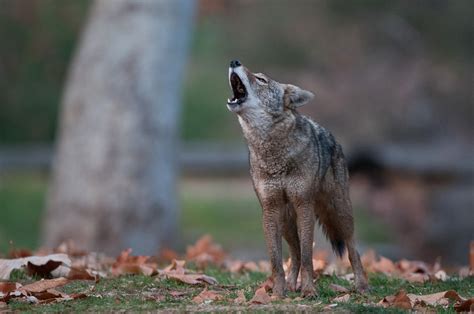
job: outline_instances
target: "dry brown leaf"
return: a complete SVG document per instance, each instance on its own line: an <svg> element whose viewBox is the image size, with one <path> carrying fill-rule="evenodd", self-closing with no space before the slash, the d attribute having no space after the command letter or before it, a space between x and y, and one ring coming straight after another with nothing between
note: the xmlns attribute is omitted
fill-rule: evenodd
<svg viewBox="0 0 474 314"><path fill-rule="evenodd" d="M430 279L429 275L425 274L417 273L408 273L400 276L402 278L410 282L417 283L423 283L429 280Z"/></svg>
<svg viewBox="0 0 474 314"><path fill-rule="evenodd" d="M413 304L412 304L410 299L407 295L405 290L401 290L395 295L386 297L379 302L379 305L386 307L392 306L404 309L412 309Z"/></svg>
<svg viewBox="0 0 474 314"><path fill-rule="evenodd" d="M180 291L171 291L169 294L174 297L176 298L184 296L188 293Z"/></svg>
<svg viewBox="0 0 474 314"><path fill-rule="evenodd" d="M273 286L273 279L272 277L268 277L259 287L260 288L264 288L267 292L272 290Z"/></svg>
<svg viewBox="0 0 474 314"><path fill-rule="evenodd" d="M226 269L231 272L233 273L237 273L243 271L244 266L244 262L240 260L232 260L234 261L230 261L226 262Z"/></svg>
<svg viewBox="0 0 474 314"><path fill-rule="evenodd" d="M330 289L335 292L340 293L348 293L349 291L350 290L340 285L334 284L332 282L329 286Z"/></svg>
<svg viewBox="0 0 474 314"><path fill-rule="evenodd" d="M43 278L47 277L50 273L62 265L62 261L57 261L49 260L46 264L42 265L36 265L30 262L28 262L26 266L27 272L30 276L38 276L42 278Z"/></svg>
<svg viewBox="0 0 474 314"><path fill-rule="evenodd" d="M200 304L205 302L207 302L205 303L223 299L223 297L220 292L204 289L201 293L192 299L193 302L197 304Z"/></svg>
<svg viewBox="0 0 474 314"><path fill-rule="evenodd" d="M73 280L95 280L98 278L95 276L91 275L87 269L72 267L71 268L67 276L68 279Z"/></svg>
<svg viewBox="0 0 474 314"><path fill-rule="evenodd" d="M250 301L250 303L255 304L267 304L271 302L271 297L268 295L266 290L265 287L260 287L262 288L257 289L253 297Z"/></svg>
<svg viewBox="0 0 474 314"><path fill-rule="evenodd" d="M436 293L425 295L406 294L405 290L401 290L395 296L391 296L385 297L382 301L378 302L384 306L392 306L401 308L406 309L410 309L416 306L441 306L445 307L449 305L449 300L456 301L459 305L466 300L459 295L456 291L452 290L444 291Z"/></svg>
<svg viewBox="0 0 474 314"><path fill-rule="evenodd" d="M348 294L345 294L341 296L335 298L331 301L334 302L341 303L348 302L350 298L350 294L346 293Z"/></svg>
<svg viewBox="0 0 474 314"><path fill-rule="evenodd" d="M442 281L446 281L448 278L448 277L445 271L444 270L441 270L437 271L434 275L434 277L438 280Z"/></svg>
<svg viewBox="0 0 474 314"><path fill-rule="evenodd" d="M171 262L172 261L178 259L178 253L175 251L171 249L167 248L163 248L158 255L158 260L161 261Z"/></svg>
<svg viewBox="0 0 474 314"><path fill-rule="evenodd" d="M413 305L430 306L446 306L449 304L449 300L445 297L446 291L443 292L442 292L426 295L421 295L409 294L407 295L411 301Z"/></svg>
<svg viewBox="0 0 474 314"><path fill-rule="evenodd" d="M316 272L321 272L325 269L326 265L327 264L325 260L317 259L313 258L313 271Z"/></svg>
<svg viewBox="0 0 474 314"><path fill-rule="evenodd" d="M262 260L264 261L259 261L258 264L260 272L269 273L271 273L271 265L269 261Z"/></svg>
<svg viewBox="0 0 474 314"><path fill-rule="evenodd" d="M186 262L183 260L173 260L171 264L162 270L161 272L165 273L169 273L172 272L178 274L183 274L185 273L185 269L184 266Z"/></svg>
<svg viewBox="0 0 474 314"><path fill-rule="evenodd" d="M66 294L61 292L54 289L48 289L48 290L35 293L34 292L34 297L36 297L39 301L39 303L50 303L58 300L59 299L67 299L69 296Z"/></svg>
<svg viewBox="0 0 474 314"><path fill-rule="evenodd" d="M237 297L232 301L236 304L243 304L247 302L245 295L243 291L244 290L241 290L237 291Z"/></svg>
<svg viewBox="0 0 474 314"><path fill-rule="evenodd" d="M28 257L33 255L32 251L28 249L11 249L8 254L8 258L14 259Z"/></svg>
<svg viewBox="0 0 474 314"><path fill-rule="evenodd" d="M379 260L373 263L372 266L372 270L376 272L387 273L392 273L396 271L396 267L394 263L389 259L382 256L380 256Z"/></svg>
<svg viewBox="0 0 474 314"><path fill-rule="evenodd" d="M59 278L51 279L47 280L43 279L39 281L20 287L19 291L24 291L28 293L36 293L43 292L47 290L62 286L68 283L70 281L66 278L61 277Z"/></svg>
<svg viewBox="0 0 474 314"><path fill-rule="evenodd" d="M457 301L454 305L454 309L458 312L474 312L474 298L472 298L465 300L461 301Z"/></svg>
<svg viewBox="0 0 474 314"><path fill-rule="evenodd" d="M117 276L125 274L141 274L145 275L150 276L157 273L157 264L155 263L149 262L150 256L131 256L132 249L128 249L121 252L121 254L117 257L116 261L112 266L112 275Z"/></svg>
<svg viewBox="0 0 474 314"><path fill-rule="evenodd" d="M1 296L14 291L21 287L21 284L13 282L0 282L0 298Z"/></svg>
<svg viewBox="0 0 474 314"><path fill-rule="evenodd" d="M79 257L88 255L88 252L82 248L75 242L71 240L69 240L62 242L54 251L57 253L63 253L68 255L72 257Z"/></svg>
<svg viewBox="0 0 474 314"><path fill-rule="evenodd" d="M218 283L216 279L213 277L208 276L204 274L186 274L166 273L168 274L164 274L169 278L174 279L182 282L185 283L193 285L206 284L214 285Z"/></svg>
<svg viewBox="0 0 474 314"><path fill-rule="evenodd" d="M192 246L187 246L186 258L195 262L200 267L204 267L210 264L220 264L225 260L226 255L221 246L214 243L212 237L209 235L204 235Z"/></svg>
<svg viewBox="0 0 474 314"><path fill-rule="evenodd" d="M29 270L40 275L44 275L48 274L53 270L61 265L71 266L71 261L69 257L65 254L50 254L52 255L40 256L32 256L23 258L11 259L0 259L0 280L8 280L12 271L16 269L21 269L24 267L28 267Z"/></svg>
<svg viewBox="0 0 474 314"><path fill-rule="evenodd" d="M199 295L194 298L193 299L193 300L195 303L202 303L206 301L212 301L221 300L224 298L223 297L220 292L204 289ZM199 302L199 298L201 301Z"/></svg>

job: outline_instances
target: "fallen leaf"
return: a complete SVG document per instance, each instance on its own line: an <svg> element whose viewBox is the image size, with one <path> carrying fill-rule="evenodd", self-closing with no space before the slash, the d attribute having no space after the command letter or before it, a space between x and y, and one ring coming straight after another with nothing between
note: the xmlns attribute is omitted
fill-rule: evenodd
<svg viewBox="0 0 474 314"><path fill-rule="evenodd" d="M67 240L67 241L62 242L54 251L58 253L63 253L73 257L79 257L88 255L88 252L79 246L78 247L77 243L71 240Z"/></svg>
<svg viewBox="0 0 474 314"><path fill-rule="evenodd" d="M316 272L320 272L324 270L326 266L326 262L325 260L317 259L313 258L313 271Z"/></svg>
<svg viewBox="0 0 474 314"><path fill-rule="evenodd" d="M43 279L39 281L23 286L18 290L23 291L30 293L37 293L46 291L46 290L55 288L66 284L70 281L68 279L61 277L59 278L51 279L47 280Z"/></svg>
<svg viewBox="0 0 474 314"><path fill-rule="evenodd" d="M348 294L345 294L341 296L335 298L331 301L334 302L341 303L348 302L350 298L350 294L346 293Z"/></svg>
<svg viewBox="0 0 474 314"><path fill-rule="evenodd" d="M169 294L174 297L177 298L177 297L181 297L187 294L186 292L178 291L171 291Z"/></svg>
<svg viewBox="0 0 474 314"><path fill-rule="evenodd" d="M150 276L157 273L157 264L149 262L150 256L131 256L132 249L128 249L121 252L121 254L117 257L116 261L112 266L112 275L117 276L125 274L142 274L148 276Z"/></svg>
<svg viewBox="0 0 474 314"><path fill-rule="evenodd" d="M50 254L52 255L40 256L31 256L23 258L11 259L0 259L0 280L8 280L12 271L16 269L21 269L27 267L29 271L33 273L45 276L53 270L61 265L70 266L71 262L70 258L65 254Z"/></svg>
<svg viewBox="0 0 474 314"><path fill-rule="evenodd" d="M26 268L29 275L32 276L38 276L44 278L48 276L51 272L63 264L62 263L61 261L57 261L49 260L46 264L40 265L36 265L30 262L27 262Z"/></svg>
<svg viewBox="0 0 474 314"><path fill-rule="evenodd" d="M227 270L233 273L237 273L243 271L244 266L244 262L240 260L235 260L231 261L227 261L225 266Z"/></svg>
<svg viewBox="0 0 474 314"><path fill-rule="evenodd" d="M209 235L204 235L192 246L188 246L186 252L186 258L195 262L200 267L204 267L210 264L220 264L225 260L226 255L221 246L214 243L212 237Z"/></svg>
<svg viewBox="0 0 474 314"><path fill-rule="evenodd" d="M423 283L429 280L429 275L420 273L409 273L402 275L401 278L413 283Z"/></svg>
<svg viewBox="0 0 474 314"><path fill-rule="evenodd" d="M247 271L255 272L259 271L259 268L255 262L251 261L250 262L246 262L243 267L244 270Z"/></svg>
<svg viewBox="0 0 474 314"><path fill-rule="evenodd" d="M67 278L71 280L95 280L98 278L95 276L93 276L85 269L73 267L72 266L70 270L68 273Z"/></svg>
<svg viewBox="0 0 474 314"><path fill-rule="evenodd" d="M329 286L330 289L335 292L340 293L348 293L349 291L350 290L340 285L334 284L332 282Z"/></svg>
<svg viewBox="0 0 474 314"><path fill-rule="evenodd" d="M197 304L199 304L210 301L222 300L224 298L223 297L220 292L204 289L201 293L192 299L193 302Z"/></svg>
<svg viewBox="0 0 474 314"><path fill-rule="evenodd" d="M33 255L30 249L13 249L9 251L8 256L10 258L16 259L17 258L21 258L28 257Z"/></svg>
<svg viewBox="0 0 474 314"><path fill-rule="evenodd" d="M441 270L437 271L434 275L435 278L441 281L445 281L449 278L448 277L445 271L444 270Z"/></svg>
<svg viewBox="0 0 474 314"><path fill-rule="evenodd" d="M269 261L259 261L258 264L260 272L267 273L271 273L271 265Z"/></svg>
<svg viewBox="0 0 474 314"><path fill-rule="evenodd" d="M394 307L405 309L412 309L413 304L412 304L410 299L407 295L405 290L401 290L395 295L386 297L379 302L379 305L381 305L385 307L393 306Z"/></svg>
<svg viewBox="0 0 474 314"><path fill-rule="evenodd" d="M273 281L272 277L268 277L259 287L260 288L264 288L267 292L272 290L273 286Z"/></svg>
<svg viewBox="0 0 474 314"><path fill-rule="evenodd" d="M237 291L237 297L232 301L236 304L243 304L247 302L244 292L242 290L238 290L240 291Z"/></svg>
<svg viewBox="0 0 474 314"><path fill-rule="evenodd" d="M69 296L66 294L61 292L54 289L48 289L48 290L35 293L34 292L34 297L36 297L39 301L39 303L50 303L56 301L58 300L56 299L67 299Z"/></svg>
<svg viewBox="0 0 474 314"><path fill-rule="evenodd" d="M185 272L185 270L184 266L186 262L183 260L173 260L171 264L161 271L164 273L167 273L172 272L178 274L184 274Z"/></svg>
<svg viewBox="0 0 474 314"><path fill-rule="evenodd" d="M379 260L373 263L372 262L371 268L372 266L372 271L376 272L387 273L392 273L396 271L396 267L394 263L389 259L382 256L380 256Z"/></svg>
<svg viewBox="0 0 474 314"><path fill-rule="evenodd" d="M17 290L21 287L21 284L12 282L0 282L0 301L3 302L8 302L10 298L15 297L13 296L17 295L19 296L23 294Z"/></svg>
<svg viewBox="0 0 474 314"><path fill-rule="evenodd" d="M255 304L267 304L271 302L271 299L266 290L265 287L260 287L262 288L257 289L253 297L250 301L250 303Z"/></svg>
<svg viewBox="0 0 474 314"><path fill-rule="evenodd" d="M392 306L401 308L406 309L410 309L416 306L441 306L445 307L449 305L449 300L455 301L460 304L466 300L459 295L456 291L452 290L444 291L436 293L424 295L406 294L405 290L401 290L394 296L388 296L378 303L384 306Z"/></svg>
<svg viewBox="0 0 474 314"><path fill-rule="evenodd" d="M21 284L13 282L0 282L0 298L1 296L14 291L21 287Z"/></svg>
<svg viewBox="0 0 474 314"><path fill-rule="evenodd" d="M3 309L7 308L7 303L0 301L0 310Z"/></svg>
<svg viewBox="0 0 474 314"><path fill-rule="evenodd" d="M458 312L474 312L474 298L472 298L465 300L461 301L457 301L454 305L454 309Z"/></svg>
<svg viewBox="0 0 474 314"><path fill-rule="evenodd" d="M208 276L204 274L179 274L170 273L166 274L167 277L173 279L189 284L193 285L206 284L214 285L218 283L216 279L214 277Z"/></svg>
<svg viewBox="0 0 474 314"><path fill-rule="evenodd" d="M434 306L445 306L449 304L449 300L445 297L446 291L443 292L435 293L434 294L422 295L409 294L407 295L411 301L413 305L418 305L427 306L425 305Z"/></svg>
<svg viewBox="0 0 474 314"><path fill-rule="evenodd" d="M170 262L174 260L178 259L178 254L173 250L168 248L165 248L161 249L159 254L158 255L158 260L163 261Z"/></svg>

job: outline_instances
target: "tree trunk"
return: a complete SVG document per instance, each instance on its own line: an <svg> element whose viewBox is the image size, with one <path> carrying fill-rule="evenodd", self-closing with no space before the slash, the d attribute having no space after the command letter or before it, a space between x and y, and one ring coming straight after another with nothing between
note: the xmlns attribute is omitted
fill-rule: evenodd
<svg viewBox="0 0 474 314"><path fill-rule="evenodd" d="M180 111L181 89L194 8L193 0L97 0L93 5L89 19L71 68L62 103L62 114L56 158L53 168L53 177L44 224L44 245L53 246L70 238L83 248L113 253L130 246L137 254L155 253L163 245L169 245L176 231L178 218L176 184L177 171L178 123Z"/></svg>

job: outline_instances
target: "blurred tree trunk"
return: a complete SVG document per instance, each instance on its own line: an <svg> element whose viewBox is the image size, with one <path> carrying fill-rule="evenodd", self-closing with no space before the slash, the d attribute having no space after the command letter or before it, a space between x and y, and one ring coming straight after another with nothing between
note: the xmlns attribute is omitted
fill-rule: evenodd
<svg viewBox="0 0 474 314"><path fill-rule="evenodd" d="M194 8L193 0L97 0L93 5L90 16L71 67L62 103L62 115L52 184L43 226L44 245L53 246L70 238L83 248L115 253L124 248L131 247L137 253L155 253L163 244L168 245L174 236L177 225L177 201L176 184L177 170L178 122L180 111L180 96Z"/></svg>

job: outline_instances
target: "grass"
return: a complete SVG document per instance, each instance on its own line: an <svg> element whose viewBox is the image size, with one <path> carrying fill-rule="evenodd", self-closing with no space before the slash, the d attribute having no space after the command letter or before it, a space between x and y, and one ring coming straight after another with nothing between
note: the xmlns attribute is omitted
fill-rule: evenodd
<svg viewBox="0 0 474 314"><path fill-rule="evenodd" d="M235 274L215 268L211 268L204 271L209 275L213 276L219 281L219 285L208 289L221 291L225 297L224 300L197 306L191 300L204 289L203 287L191 286L168 279L163 279L138 275L121 277L101 280L96 284L84 281L75 281L61 288L65 293L74 293L87 292L88 298L43 305L33 305L18 301L14 301L9 304L9 309L13 311L44 312L114 311L191 310L208 311L221 310L225 311L240 310L254 311L260 308L267 310L271 309L296 310L305 305L306 309L321 310L328 305L337 294L329 288L332 283L351 288L351 284L345 280L335 276L322 276L317 282L319 296L311 300L304 300L278 301L266 306L245 305L241 306L234 305L232 301L237 295L237 291L243 290L247 300L251 299L257 287L265 280L267 275L262 273L255 273ZM374 274L369 277L371 289L370 293L366 295L352 294L348 303L339 303L334 309L338 311L374 311L378 312L382 309L374 305L384 297L396 293L401 289L405 289L408 293L421 294L427 294L451 289L466 297L474 295L474 278L461 280L454 278L445 282L439 282L423 284L412 284L402 280L390 278L384 275ZM447 310L439 307L430 310L454 312L452 305ZM291 292L288 296L293 299L299 295ZM172 292L181 292L180 297L172 296ZM396 309L388 309L392 312L402 312Z"/></svg>
<svg viewBox="0 0 474 314"><path fill-rule="evenodd" d="M18 174L10 176L0 176L0 252L4 252L12 247L23 248L33 248L37 247L42 210L45 199L47 186L47 178L39 174Z"/></svg>

